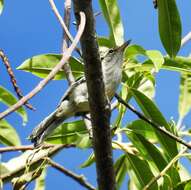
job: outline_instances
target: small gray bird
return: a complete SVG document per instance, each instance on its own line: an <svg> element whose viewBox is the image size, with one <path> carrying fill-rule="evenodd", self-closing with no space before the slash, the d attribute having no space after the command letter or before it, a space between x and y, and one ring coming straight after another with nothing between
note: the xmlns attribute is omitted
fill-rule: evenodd
<svg viewBox="0 0 191 190"><path fill-rule="evenodd" d="M65 94L62 98L56 110L43 120L33 131L29 138L34 144L36 146L40 145L49 134L65 120L70 117L77 115L82 115L89 112L88 93L87 89L87 85L84 77L76 81L73 85L69 87ZM116 92L117 88L121 81L122 75L123 52L130 42L130 40L122 45L113 49L109 49L101 54L102 69L103 75L103 80L105 85L105 89L107 97L111 100Z"/></svg>

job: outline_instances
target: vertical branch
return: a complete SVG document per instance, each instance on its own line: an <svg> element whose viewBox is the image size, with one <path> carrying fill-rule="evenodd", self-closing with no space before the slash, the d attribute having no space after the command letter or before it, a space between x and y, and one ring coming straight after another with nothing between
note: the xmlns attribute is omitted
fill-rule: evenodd
<svg viewBox="0 0 191 190"><path fill-rule="evenodd" d="M92 0L81 1L83 0L73 0L74 4L74 10L77 23L79 23L79 12L81 11L85 13L86 17L86 24L85 29L80 41L82 49L82 53L85 65L85 74L87 81L91 119L93 128L93 144L95 156L96 165L97 173L97 178L99 190L115 190L115 175L113 166L112 153L111 139L110 126L110 111L107 99L105 95L105 89L103 81L102 71L101 67L101 63L96 36L94 22L94 17L92 9Z"/></svg>
<svg viewBox="0 0 191 190"><path fill-rule="evenodd" d="M69 31L70 24L71 10L71 0L65 0L64 9L64 22L66 25ZM63 69L66 75L67 80L69 84L70 85L75 82L75 79L72 73L71 67L70 66L68 62L63 66ZM69 43L69 39L64 29L63 31L63 40L62 49L62 53L64 53L68 47Z"/></svg>

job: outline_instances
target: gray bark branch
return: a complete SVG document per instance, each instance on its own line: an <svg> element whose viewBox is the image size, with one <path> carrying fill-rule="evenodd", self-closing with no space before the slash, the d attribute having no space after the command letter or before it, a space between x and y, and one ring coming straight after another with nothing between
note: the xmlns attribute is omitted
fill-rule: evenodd
<svg viewBox="0 0 191 190"><path fill-rule="evenodd" d="M97 175L98 186L99 190L115 190L115 175L113 166L112 151L111 141L110 122L110 112L109 105L107 99L105 95L105 89L103 81L102 71L101 67L101 63L96 36L94 22L94 15L92 9L92 1L90 0L82 1L84 0L73 0L74 4L74 10L77 23L78 25L79 21L79 12L82 11L86 14L86 24L85 29L80 41L82 49L82 56L84 60L85 68L85 74L87 81L91 119L93 128L93 144L95 156Z"/></svg>

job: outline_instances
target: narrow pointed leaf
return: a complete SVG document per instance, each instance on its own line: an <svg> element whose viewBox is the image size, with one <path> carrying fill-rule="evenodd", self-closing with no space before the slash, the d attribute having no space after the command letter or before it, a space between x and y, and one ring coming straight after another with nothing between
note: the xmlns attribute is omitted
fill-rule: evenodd
<svg viewBox="0 0 191 190"><path fill-rule="evenodd" d="M0 86L0 102L1 102L6 105L8 106L12 106L14 104L18 101L13 94L6 89L4 87ZM23 123L26 123L27 121L27 114L24 108L23 107L19 108L16 112L17 113L22 117L23 121Z"/></svg>
<svg viewBox="0 0 191 190"><path fill-rule="evenodd" d="M171 57L175 57L178 52L180 48L181 42L181 22L178 10L176 5L176 1L174 0L159 0L158 3L158 18L159 28L160 38L165 49L170 56Z"/></svg>
<svg viewBox="0 0 191 190"><path fill-rule="evenodd" d="M117 189L121 189L120 188L123 182L125 177L127 174L127 170L125 161L126 157L126 155L121 155L123 156L119 157L115 163L115 166L114 164L116 179Z"/></svg>
<svg viewBox="0 0 191 190"><path fill-rule="evenodd" d="M131 89L132 94L136 101L139 105L143 112L146 117L150 119L154 122L160 126L165 127L167 131L168 130L172 132L170 126L162 114L154 103L149 98L139 91L134 89ZM177 146L176 141L175 141L171 139L167 136L158 131L159 130L154 129L158 138L158 139L162 146L168 159L171 159L178 154Z"/></svg>
<svg viewBox="0 0 191 190"><path fill-rule="evenodd" d="M5 120L0 120L0 144L3 144L9 146L16 146L20 145L20 139L15 129Z"/></svg>
<svg viewBox="0 0 191 190"><path fill-rule="evenodd" d="M127 153L126 156L126 164L129 169L128 172L131 179L135 179L133 180L137 182L135 184L137 187L137 189L143 189L149 182L154 176L149 167L149 166L146 161L139 159L138 157ZM148 190L157 190L158 188L158 186L156 182L150 187L150 189Z"/></svg>
<svg viewBox="0 0 191 190"><path fill-rule="evenodd" d="M133 131L132 133L128 132L129 133L126 133L128 137L132 142L135 147L136 147L140 154L148 163L154 169L151 171L155 171L157 173L161 172L168 164L168 163L163 155L158 149L158 148L148 141L142 135L136 134ZM173 186L177 186L175 185L180 182L180 177L177 169L173 166L166 172L166 175L169 175L171 182ZM169 181L168 179L167 182L165 177L164 179L164 183L168 183Z"/></svg>
<svg viewBox="0 0 191 190"><path fill-rule="evenodd" d="M56 144L74 144L78 145L81 142L84 146L84 141L82 141L83 137L87 137L87 135L88 133L84 123L82 120L78 120L80 121L75 121L67 123L63 123L60 127L56 128L51 136L50 136L45 140L49 143Z"/></svg>
<svg viewBox="0 0 191 190"><path fill-rule="evenodd" d="M178 56L176 58L172 59L168 57L164 57L164 64L163 64L161 69L163 69L173 71L181 72L186 73L190 73L191 71L191 59L190 57L186 57ZM151 60L147 60L142 63L144 64L134 64L133 66L137 71L141 71L150 70L153 68L152 62Z"/></svg>
<svg viewBox="0 0 191 190"><path fill-rule="evenodd" d="M119 8L117 4L117 0L99 0L100 6L101 6L102 12L106 20L110 30L110 39L113 44L113 46L117 45L121 45L124 41L124 31L122 21L121 21Z"/></svg>
<svg viewBox="0 0 191 190"><path fill-rule="evenodd" d="M191 108L191 76L190 74L182 73L181 75L180 84L180 88L179 105L179 115L182 120L190 110Z"/></svg>
<svg viewBox="0 0 191 190"><path fill-rule="evenodd" d="M60 54L40 54L42 55L33 56L33 57L26 60L18 67L16 68L27 72L30 72L35 75L42 78L45 78L54 67L58 64L62 57L62 55ZM71 57L69 61L72 71L75 77L79 77L83 75L83 66L81 62L77 59L73 57ZM58 72L54 79L64 79L65 77L64 71L59 71L61 72Z"/></svg>
<svg viewBox="0 0 191 190"><path fill-rule="evenodd" d="M94 153L91 153L87 160L83 162L80 166L80 168L84 168L88 167L94 163L95 162L95 158Z"/></svg>

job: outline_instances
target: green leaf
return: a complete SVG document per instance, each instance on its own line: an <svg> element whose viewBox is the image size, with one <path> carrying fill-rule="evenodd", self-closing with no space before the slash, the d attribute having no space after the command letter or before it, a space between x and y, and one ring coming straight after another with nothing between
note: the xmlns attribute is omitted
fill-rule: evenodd
<svg viewBox="0 0 191 190"><path fill-rule="evenodd" d="M155 67L157 73L159 71L164 62L164 60L163 55L159 52L161 51L153 50L147 50L146 53L148 57L149 59L150 57L150 59L153 63Z"/></svg>
<svg viewBox="0 0 191 190"><path fill-rule="evenodd" d="M20 141L19 137L15 129L5 120L0 120L0 144L3 144L9 146L16 146L21 144Z"/></svg>
<svg viewBox="0 0 191 190"><path fill-rule="evenodd" d="M80 165L80 168L84 168L88 167L94 163L95 162L95 158L94 153L91 153L87 160Z"/></svg>
<svg viewBox="0 0 191 190"><path fill-rule="evenodd" d="M99 47L103 47L112 48L113 46L112 42L109 38L105 37L99 37L97 38L99 46Z"/></svg>
<svg viewBox="0 0 191 190"><path fill-rule="evenodd" d="M151 140L149 141L157 142L158 139L153 128L149 124L142 120L136 120L134 121L127 126L127 128L132 130L134 133L144 136L145 138Z"/></svg>
<svg viewBox="0 0 191 190"><path fill-rule="evenodd" d="M2 13L4 4L4 0L0 0L0 15Z"/></svg>
<svg viewBox="0 0 191 190"><path fill-rule="evenodd" d="M99 0L100 5L102 10L102 12L106 20L110 30L110 39L113 44L112 46L119 45L121 45L124 41L124 31L122 21L121 21L119 8L117 4L117 0Z"/></svg>
<svg viewBox="0 0 191 190"><path fill-rule="evenodd" d="M125 162L126 156L125 154L121 156L120 156L115 163L114 167L115 169L115 173L116 179L117 189L121 189L120 188L124 180L125 176L127 173L126 163Z"/></svg>
<svg viewBox="0 0 191 190"><path fill-rule="evenodd" d="M6 89L1 86L0 87L0 102L1 102L8 106L12 106L14 104L18 101L13 94ZM24 108L22 107L20 108L17 110L16 109L16 113L18 113L22 118L24 123L28 122L27 121L27 114Z"/></svg>
<svg viewBox="0 0 191 190"><path fill-rule="evenodd" d="M179 115L182 120L189 111L190 111L191 107L191 74L186 73L182 73L181 76L180 84L180 88L179 105Z"/></svg>
<svg viewBox="0 0 191 190"><path fill-rule="evenodd" d="M168 163L163 156L163 155L158 149L158 148L148 141L147 142L146 138L141 135L137 134L136 134L133 132L128 132L126 133L128 137L132 142L133 144L137 149L144 160L146 160L151 167L153 172L154 170L156 174L162 171L168 164ZM174 185L172 186L176 186L176 184L180 182L180 177L178 171L179 170L174 167L172 167L167 171L166 175L169 175L171 180L171 183ZM165 182L163 183L168 183L169 179L168 181L166 178L164 178Z"/></svg>
<svg viewBox="0 0 191 190"><path fill-rule="evenodd" d="M30 72L35 75L42 78L45 78L54 67L58 64L62 57L62 55L60 54L40 54L42 55L33 56L33 57L26 60L18 67L16 68L27 72ZM79 77L83 75L83 66L81 62L77 59L73 57L71 57L69 61L73 74L75 77ZM65 73L61 70L62 71L58 72L54 79L61 79L65 78Z"/></svg>
<svg viewBox="0 0 191 190"><path fill-rule="evenodd" d="M138 45L131 45L127 47L125 51L125 53L124 53L126 58L134 58L138 55L146 55L146 50L142 47Z"/></svg>
<svg viewBox="0 0 191 190"><path fill-rule="evenodd" d="M34 190L45 190L45 184L46 172L46 168L44 168L40 176L36 179L35 188Z"/></svg>
<svg viewBox="0 0 191 190"><path fill-rule="evenodd" d="M138 103L144 114L147 118L152 120L154 122L160 126L165 127L165 129L171 132L172 132L170 125L168 123L162 114L158 109L157 107L149 98L139 91L134 89L130 89L134 98L135 98L136 102ZM173 157L177 155L178 152L177 147L176 141L175 141L171 139L167 136L159 131L155 129L154 129L158 138L158 139L162 146L164 150L168 160L173 158Z"/></svg>
<svg viewBox="0 0 191 190"><path fill-rule="evenodd" d="M82 147L82 143L84 146L84 142L82 142L83 137L86 137L86 141L87 139L87 135L88 133L84 123L82 120L77 120L79 121L68 122L70 123L64 123L59 127L54 130L53 134L46 139L47 142L53 144L74 144L78 145L81 140L81 145ZM86 142L87 144L87 141Z"/></svg>
<svg viewBox="0 0 191 190"><path fill-rule="evenodd" d="M191 188L191 179L190 179L186 181L183 181L176 186L173 190L190 190Z"/></svg>
<svg viewBox="0 0 191 190"><path fill-rule="evenodd" d="M190 73L191 71L191 58L187 57L185 57L177 56L176 58L172 59L168 57L164 57L164 64L162 65L162 69L173 71L175 71L183 73ZM129 65L130 69L132 67L137 71L148 71L152 70L153 67L152 62L151 60L147 60L142 63L144 64L131 64L127 65L127 69Z"/></svg>
<svg viewBox="0 0 191 190"><path fill-rule="evenodd" d="M165 49L170 56L171 57L175 57L178 52L180 48L181 42L181 22L178 10L176 5L176 1L174 0L162 0L158 1L158 18L159 28L160 38L162 42Z"/></svg>
<svg viewBox="0 0 191 190"><path fill-rule="evenodd" d="M142 160L140 159L136 156L126 153L126 162L127 168L129 168L128 172L130 177L130 179L134 179L135 184L137 187L137 189L143 189L154 176L149 167L149 166L145 160ZM151 190L157 190L158 188L158 186L156 182L148 189Z"/></svg>
<svg viewBox="0 0 191 190"><path fill-rule="evenodd" d="M125 58L129 59L130 58L136 58L137 55L142 55L147 57L151 60L155 67L156 72L158 72L161 67L162 66L164 62L164 58L160 51L156 50L146 50L142 47L138 45L132 45L128 47L127 46L125 53Z"/></svg>

